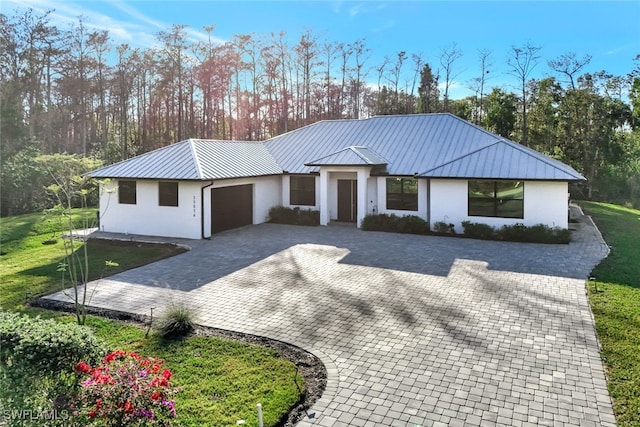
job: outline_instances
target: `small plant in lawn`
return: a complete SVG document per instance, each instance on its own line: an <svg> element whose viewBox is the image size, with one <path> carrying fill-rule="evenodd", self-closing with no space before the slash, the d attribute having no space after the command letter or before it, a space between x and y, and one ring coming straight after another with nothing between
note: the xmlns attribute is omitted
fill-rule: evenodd
<svg viewBox="0 0 640 427"><path fill-rule="evenodd" d="M196 317L194 311L189 307L182 303L170 305L159 319L156 325L159 335L165 338L174 338L188 335L194 329L196 321L195 320Z"/></svg>
<svg viewBox="0 0 640 427"><path fill-rule="evenodd" d="M75 370L82 380L76 403L72 409L76 419L84 425L126 426L151 424L169 426L176 416L174 395L181 390L172 386L170 370L164 368L164 361L156 358L143 358L135 352L117 350L104 357L102 366L92 367L83 360L76 365Z"/></svg>

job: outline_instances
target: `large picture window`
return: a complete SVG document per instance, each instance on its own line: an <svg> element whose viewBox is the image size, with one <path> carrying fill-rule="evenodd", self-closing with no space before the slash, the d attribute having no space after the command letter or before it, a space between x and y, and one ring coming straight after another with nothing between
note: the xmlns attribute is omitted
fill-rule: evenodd
<svg viewBox="0 0 640 427"><path fill-rule="evenodd" d="M411 178L387 178L386 183L387 209L394 210L403 210L418 211L418 180Z"/></svg>
<svg viewBox="0 0 640 427"><path fill-rule="evenodd" d="M315 206L316 204L316 199L315 176L290 176L290 205Z"/></svg>
<svg viewBox="0 0 640 427"><path fill-rule="evenodd" d="M468 216L514 218L524 219L524 183L519 181L490 181L478 180L478 181L468 181Z"/></svg>
<svg viewBox="0 0 640 427"><path fill-rule="evenodd" d="M137 196L136 181L126 180L118 180L118 200L120 204L136 204L137 200Z"/></svg>
<svg viewBox="0 0 640 427"><path fill-rule="evenodd" d="M159 182L159 206L165 206L178 207L178 182Z"/></svg>

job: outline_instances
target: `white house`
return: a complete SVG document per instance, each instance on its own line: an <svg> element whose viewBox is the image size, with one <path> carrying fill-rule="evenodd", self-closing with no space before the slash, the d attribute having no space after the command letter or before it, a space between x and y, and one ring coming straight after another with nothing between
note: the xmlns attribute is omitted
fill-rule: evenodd
<svg viewBox="0 0 640 427"><path fill-rule="evenodd" d="M100 226L103 231L200 239L227 229L265 222L270 208L279 205L319 210L321 226L333 221L353 222L358 226L366 214L391 213L398 215L416 215L426 220L431 226L440 221L454 224L458 232L462 231L461 222L467 220L496 226L520 223L527 225L545 224L551 227L568 228L568 183L585 179L569 166L535 151L503 138L450 114L426 114L422 115L382 116L367 119L322 121L261 142L244 142L190 139L90 172L88 176L111 179L101 186L100 207Z"/></svg>

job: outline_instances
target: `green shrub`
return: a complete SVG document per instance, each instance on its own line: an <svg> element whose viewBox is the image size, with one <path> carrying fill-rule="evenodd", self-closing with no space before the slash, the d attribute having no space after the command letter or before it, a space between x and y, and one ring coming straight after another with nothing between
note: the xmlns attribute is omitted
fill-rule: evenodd
<svg viewBox="0 0 640 427"><path fill-rule="evenodd" d="M320 214L318 210L305 209L300 209L299 207L291 208L280 206L274 206L269 210L268 217L269 222L281 224L301 225L316 226L320 224Z"/></svg>
<svg viewBox="0 0 640 427"><path fill-rule="evenodd" d="M369 231L390 231L390 225L391 217L395 217L395 215L390 216L386 214L379 214L377 215L368 215L363 218L360 225L362 230Z"/></svg>
<svg viewBox="0 0 640 427"><path fill-rule="evenodd" d="M82 360L98 361L106 351L101 342L96 339L90 329L73 323L62 324L52 320L44 320L14 313L0 312L0 391L0 409L4 411L16 411L29 410L39 417L20 417L4 419L0 424L11 426L41 426L44 422L40 415L58 417L46 420L46 426L69 425L70 412L68 404L76 391L77 378L73 371L78 362Z"/></svg>
<svg viewBox="0 0 640 427"><path fill-rule="evenodd" d="M462 224L464 231L464 235L472 238L481 239L490 239L495 238L495 232L494 228L486 224L480 223L473 223L469 221L463 221Z"/></svg>
<svg viewBox="0 0 640 427"><path fill-rule="evenodd" d="M160 336L167 338L174 338L186 336L195 329L196 317L194 312L191 308L184 304L171 304L155 325Z"/></svg>
<svg viewBox="0 0 640 427"><path fill-rule="evenodd" d="M415 234L427 234L429 230L426 221L419 217L414 215L404 216L397 216L394 214L378 214L376 215L368 215L361 221L361 228L366 231L378 231Z"/></svg>
<svg viewBox="0 0 640 427"><path fill-rule="evenodd" d="M39 372L52 372L71 371L77 362L81 360L97 361L106 351L104 345L95 337L90 329L76 324L66 323L60 323L53 320L43 320L38 317L33 318L25 315L0 311L0 362L14 366L19 364Z"/></svg>
<svg viewBox="0 0 640 427"><path fill-rule="evenodd" d="M429 230L426 221L419 217L414 215L399 217L398 224L399 228L398 232L402 233L417 234L427 234Z"/></svg>
<svg viewBox="0 0 640 427"><path fill-rule="evenodd" d="M524 242L528 241L530 233L528 227L524 226L524 224L519 223L514 225L506 225L500 228L497 232L497 238L501 240L509 241L513 241Z"/></svg>
<svg viewBox="0 0 640 427"><path fill-rule="evenodd" d="M570 232L568 229L552 228L543 224L539 224L532 226L525 226L522 224L516 224L514 225L504 225L498 232L498 236L501 240L510 241L545 243L569 243L570 239Z"/></svg>

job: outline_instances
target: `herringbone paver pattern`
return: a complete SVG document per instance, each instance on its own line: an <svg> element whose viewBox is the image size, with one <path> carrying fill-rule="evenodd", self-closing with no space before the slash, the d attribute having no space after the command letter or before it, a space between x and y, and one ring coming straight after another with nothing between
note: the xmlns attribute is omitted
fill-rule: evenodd
<svg viewBox="0 0 640 427"><path fill-rule="evenodd" d="M198 308L202 324L264 336L294 343L320 356L328 370L328 388L310 412L316 415L299 425L338 426L539 426L615 426L590 310L584 288L586 275L608 250L588 220L584 222L572 245L536 245L364 232L344 226L299 227L264 224L217 235L212 241L192 241L192 252L89 284L95 291L90 305L148 315L150 307L163 307L172 301L183 300ZM57 293L49 298L65 299Z"/></svg>

